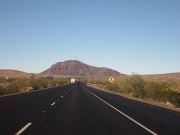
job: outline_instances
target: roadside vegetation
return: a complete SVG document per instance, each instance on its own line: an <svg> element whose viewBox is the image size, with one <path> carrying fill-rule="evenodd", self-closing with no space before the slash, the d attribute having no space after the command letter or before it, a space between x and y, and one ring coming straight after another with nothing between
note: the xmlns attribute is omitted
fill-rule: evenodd
<svg viewBox="0 0 180 135"><path fill-rule="evenodd" d="M36 76L32 74L31 77L25 78L5 78L1 77L0 80L0 95L10 94L15 93L31 91L41 89L55 86L59 85L63 85L68 83L69 79L65 78L61 78L47 77L42 77Z"/></svg>
<svg viewBox="0 0 180 135"><path fill-rule="evenodd" d="M116 81L112 83L107 82L109 81L92 80L88 82L106 90L124 94L129 95L134 97L143 99L151 101L159 102L174 106L175 107L180 107L180 92L179 90L180 82L173 81L164 81L158 80L160 81L147 80L143 79L143 77L139 75L131 75L121 79L116 79Z"/></svg>
<svg viewBox="0 0 180 135"><path fill-rule="evenodd" d="M105 80L95 79L85 79L81 80L81 81L92 84L96 85L96 86L104 89L110 91L124 94L129 95L133 97L139 98L154 102L158 102L163 103L174 106L175 107L180 107L180 81L170 80L172 81L162 80L158 80L144 79L143 76L137 75L131 75L121 78L116 78L114 82L112 83L109 82ZM33 74L29 77L23 78L7 78L1 77L0 80L0 95L1 95L24 92L42 89L59 85L63 85L69 83L70 78L62 78L47 76L49 77L41 77Z"/></svg>

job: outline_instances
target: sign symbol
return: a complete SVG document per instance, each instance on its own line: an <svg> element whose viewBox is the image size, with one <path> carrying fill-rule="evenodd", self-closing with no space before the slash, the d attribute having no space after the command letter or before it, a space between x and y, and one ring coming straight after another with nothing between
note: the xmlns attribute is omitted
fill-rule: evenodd
<svg viewBox="0 0 180 135"><path fill-rule="evenodd" d="M113 76L109 77L109 82L112 83L114 82L114 78L112 77Z"/></svg>

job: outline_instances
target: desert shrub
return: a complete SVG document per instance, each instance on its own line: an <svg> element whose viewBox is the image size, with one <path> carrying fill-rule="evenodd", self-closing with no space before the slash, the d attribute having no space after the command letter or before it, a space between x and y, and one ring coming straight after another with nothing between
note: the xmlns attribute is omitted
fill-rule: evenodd
<svg viewBox="0 0 180 135"><path fill-rule="evenodd" d="M12 81L7 84L5 84L7 85L2 88L3 94L8 94L15 93L23 91L23 87L24 89L26 85L25 82L25 80L23 79L17 79L13 81Z"/></svg>
<svg viewBox="0 0 180 135"><path fill-rule="evenodd" d="M165 99L170 102L177 107L180 107L180 92L175 91L171 90L167 90L165 93Z"/></svg>
<svg viewBox="0 0 180 135"><path fill-rule="evenodd" d="M146 96L151 99L155 100L164 101L165 93L166 88L167 90L167 84L166 83L162 83L156 82L150 81L152 82L146 82L146 86L145 87L147 94Z"/></svg>
<svg viewBox="0 0 180 135"><path fill-rule="evenodd" d="M103 88L107 88L107 86L108 82L104 80L92 79L88 80L88 83L93 84L94 84L99 87L105 89Z"/></svg>
<svg viewBox="0 0 180 135"><path fill-rule="evenodd" d="M3 88L4 94L8 94L20 92L18 91L18 87L15 83L11 83L13 84L10 84Z"/></svg>
<svg viewBox="0 0 180 135"><path fill-rule="evenodd" d="M65 79L58 79L57 82L57 84L62 85L66 84L70 81L69 80Z"/></svg>
<svg viewBox="0 0 180 135"><path fill-rule="evenodd" d="M26 91L27 89L31 90L31 87L33 90L37 90L43 88L47 88L49 86L54 86L58 84L59 85L63 85L69 82L69 79L65 78L54 78L49 76L47 77L41 77L35 76L33 73L30 78L9 78L11 79L0 78L0 95L7 94L15 93L20 92Z"/></svg>
<svg viewBox="0 0 180 135"><path fill-rule="evenodd" d="M34 89L32 90L37 90L42 88L46 88L48 86L48 82L47 79L43 78L31 78L29 82L30 82L30 86Z"/></svg>
<svg viewBox="0 0 180 135"><path fill-rule="evenodd" d="M3 77L0 77L0 83L5 83L6 81L7 80Z"/></svg>
<svg viewBox="0 0 180 135"><path fill-rule="evenodd" d="M3 87L0 85L0 95L3 95L4 93Z"/></svg>
<svg viewBox="0 0 180 135"><path fill-rule="evenodd" d="M111 91L116 92L120 92L121 89L119 83L116 82L112 83L107 82L106 84L106 88Z"/></svg>
<svg viewBox="0 0 180 135"><path fill-rule="evenodd" d="M17 88L18 92L19 92L23 91L26 86L26 78L20 78L22 79L18 79L13 82L13 83Z"/></svg>
<svg viewBox="0 0 180 135"><path fill-rule="evenodd" d="M126 93L130 93L135 96L138 97L145 97L146 95L145 87L145 83L141 76L137 75L134 75L127 77L123 83L123 89Z"/></svg>
<svg viewBox="0 0 180 135"><path fill-rule="evenodd" d="M148 98L158 101L160 101L167 102L167 101L171 103L177 107L180 107L180 92L176 91L174 91L176 90L171 88L173 87L169 86L172 84L163 83L155 82L151 83L153 82L147 84L151 87L147 87L146 89L148 92L147 91L148 95Z"/></svg>
<svg viewBox="0 0 180 135"><path fill-rule="evenodd" d="M90 82L95 84L99 87L104 88L110 91L112 91L124 93L129 94L136 97L144 98L149 99L154 101L167 102L167 101L171 103L177 107L180 107L180 91L177 89L180 89L180 82L168 81L164 81L160 80L152 81L146 80L145 82L143 79L140 75L132 75L127 77L123 80L120 80L116 81L113 83L112 84L107 81L93 80Z"/></svg>
<svg viewBox="0 0 180 135"><path fill-rule="evenodd" d="M176 83L176 87L177 91L179 91L180 93L180 81L177 81Z"/></svg>
<svg viewBox="0 0 180 135"><path fill-rule="evenodd" d="M46 77L41 77L37 78L32 78L28 81L30 81L30 86L35 90L43 88L47 88L48 86L63 85L68 83L69 81L69 79L64 78L60 78Z"/></svg>

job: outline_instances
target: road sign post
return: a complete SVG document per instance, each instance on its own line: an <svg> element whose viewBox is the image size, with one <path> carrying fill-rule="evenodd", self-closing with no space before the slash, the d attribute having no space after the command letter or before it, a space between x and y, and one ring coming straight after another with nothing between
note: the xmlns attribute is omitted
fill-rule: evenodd
<svg viewBox="0 0 180 135"><path fill-rule="evenodd" d="M110 87L111 92L112 90L112 85L115 79L113 78L115 77L110 76L109 79L108 78L110 85L109 83Z"/></svg>
<svg viewBox="0 0 180 135"><path fill-rule="evenodd" d="M109 77L109 82L112 83L114 82L114 77L110 76L112 77Z"/></svg>

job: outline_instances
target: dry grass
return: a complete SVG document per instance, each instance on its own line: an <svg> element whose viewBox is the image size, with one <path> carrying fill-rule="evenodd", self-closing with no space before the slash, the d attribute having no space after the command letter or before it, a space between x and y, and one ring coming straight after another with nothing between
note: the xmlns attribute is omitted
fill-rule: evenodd
<svg viewBox="0 0 180 135"><path fill-rule="evenodd" d="M61 78L45 77L41 77L33 75L31 77L27 78L9 78L9 79L1 77L0 80L0 95L11 94L15 93L24 92L35 90L41 89L43 88L52 87L58 85L62 85L68 83L69 79L65 78Z"/></svg>
<svg viewBox="0 0 180 135"><path fill-rule="evenodd" d="M124 78L120 78L118 79L112 84L106 81L95 80L97 81L92 80L90 83L95 84L99 87L110 91L111 91L128 95L141 99L145 100L150 101L161 103L170 106L180 107L180 93L178 89L180 85L179 81L174 81L161 80L145 79L141 76L137 75L130 75L132 76L127 76Z"/></svg>
<svg viewBox="0 0 180 135"><path fill-rule="evenodd" d="M95 84L89 84L89 86L95 88L106 92L115 94L129 99L145 103L150 104L163 108L168 109L174 111L180 112L180 108L176 108L175 106L168 102L160 102L148 99L146 99L138 98L128 94L117 92L107 90L104 86L102 87Z"/></svg>

